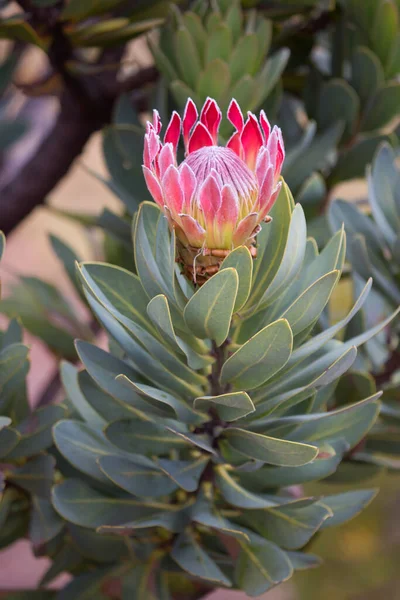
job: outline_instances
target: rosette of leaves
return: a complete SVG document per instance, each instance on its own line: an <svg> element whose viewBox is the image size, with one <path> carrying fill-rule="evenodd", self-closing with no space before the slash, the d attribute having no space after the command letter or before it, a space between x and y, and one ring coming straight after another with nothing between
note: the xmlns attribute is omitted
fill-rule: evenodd
<svg viewBox="0 0 400 600"><path fill-rule="evenodd" d="M208 96L214 98L225 113L232 96L236 99L244 110L253 110L261 106L277 84L289 58L289 50L281 49L268 58L272 37L272 22L254 11L249 11L245 17L239 1L219 0L215 3L201 2L195 3L192 10L182 13L175 7L167 24L163 26L158 42L149 39L150 46L156 65L165 78L179 106L184 107L189 96L198 105L202 105ZM226 136L230 131L225 124L222 133Z"/></svg>
<svg viewBox="0 0 400 600"><path fill-rule="evenodd" d="M385 140L395 147L398 143L398 131L396 119L400 102L400 84L398 80L400 69L400 16L398 3L394 0L384 0L360 2L356 0L339 0L331 16L334 27L315 34L313 49L310 55L308 74L305 78L295 70L288 74L285 88L291 95L284 95L278 118L288 149L283 173L296 198L303 204L313 234L319 243L326 240L329 233L324 214L329 191L338 183L356 178L364 177L365 167L371 160L378 146ZM292 77L301 89L287 89ZM294 40L288 35L288 46Z"/></svg>
<svg viewBox="0 0 400 600"><path fill-rule="evenodd" d="M303 209L295 205L286 185L272 211L274 226L265 226L258 237L258 254L254 262L247 248L241 246L229 254L218 273L197 290L182 275L175 261L175 239L156 204L144 202L134 220L134 250L137 274L105 263L80 263L78 273L87 302L109 336L109 352L82 340L75 344L84 370L64 362L61 375L75 418L59 421L52 431L64 478L53 489L53 508L71 527L91 533L94 546L106 543L104 534L129 545L131 556L121 564L119 558L110 553L108 563L78 576L63 592L62 598L76 598L77 590L97 595L109 579L120 579L123 599L135 591L137 597L178 598L177 581L185 581L185 599L215 587L235 588L255 597L290 577L294 570L316 566L318 559L302 550L317 530L344 522L357 513L375 494L374 489L322 497L302 497L296 485L330 476L370 429L379 412L378 392L336 408L333 403L334 384L353 365L358 347L378 332L390 319L344 342L335 338L365 303L371 283L367 283L348 315L335 325L324 327L321 316L338 281L345 256L345 231L336 233L321 253L307 235Z"/></svg>
<svg viewBox="0 0 400 600"><path fill-rule="evenodd" d="M28 349L22 342L22 330L17 320L11 320L6 330L0 332L0 549L22 537L29 536L35 554L39 556L43 554L48 542L56 538L64 527L64 522L54 510L50 501L50 492L53 481L55 459L45 452L53 444L51 430L53 425L67 414L66 409L63 405L49 406L42 409L31 411L28 401L25 379L29 369ZM0 260L5 246L5 238L0 231Z"/></svg>
<svg viewBox="0 0 400 600"><path fill-rule="evenodd" d="M369 197L368 212L359 208L353 203L337 200L332 203L329 212L330 222L335 231L343 221L349 236L347 255L353 271L354 288L356 292L370 276L374 278L374 288L372 296L365 306L361 318L353 324L353 331L360 331L365 323L372 324L381 321L392 310L400 305L400 287L399 283L400 263L400 198L399 193L400 173L397 163L396 153L387 143L380 147L367 173ZM387 465L394 468L399 466L398 461L392 459L400 453L400 413L398 409L400 358L398 342L399 330L398 318L386 326L378 338L366 345L363 368L372 371L378 384L384 386L381 420L368 437L361 450L363 460Z"/></svg>

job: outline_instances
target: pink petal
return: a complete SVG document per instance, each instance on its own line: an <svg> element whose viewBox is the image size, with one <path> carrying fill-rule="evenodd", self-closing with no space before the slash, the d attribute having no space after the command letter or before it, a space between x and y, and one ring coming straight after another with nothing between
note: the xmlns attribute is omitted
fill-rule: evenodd
<svg viewBox="0 0 400 600"><path fill-rule="evenodd" d="M145 166L150 167L158 153L160 148L160 143L158 135L155 132L151 124L147 124L150 125L145 136L144 154L143 158Z"/></svg>
<svg viewBox="0 0 400 600"><path fill-rule="evenodd" d="M164 143L172 143L174 150L176 151L178 145L181 129L181 119L178 113L175 110L172 115L171 119L168 125L164 138Z"/></svg>
<svg viewBox="0 0 400 600"><path fill-rule="evenodd" d="M259 185L261 186L268 168L271 164L269 153L266 147L262 146L259 150L256 161L256 174Z"/></svg>
<svg viewBox="0 0 400 600"><path fill-rule="evenodd" d="M282 166L285 156L285 152L283 139L281 130L278 127L278 139L277 154L275 172L275 179L277 179L280 175L281 170Z"/></svg>
<svg viewBox="0 0 400 600"><path fill-rule="evenodd" d="M222 188L221 195L221 204L217 212L217 221L219 226L227 225L233 229L236 224L238 218L239 212L239 204L237 196L231 185L227 184Z"/></svg>
<svg viewBox="0 0 400 600"><path fill-rule="evenodd" d="M282 182L280 181L275 187L273 192L270 196L268 201L265 205L260 213L260 220L264 221L274 204L279 195L282 186Z"/></svg>
<svg viewBox="0 0 400 600"><path fill-rule="evenodd" d="M212 101L213 100L209 97L208 96L201 110L200 117L200 122L201 122L206 125L206 123L204 119L205 118L205 114L207 111Z"/></svg>
<svg viewBox="0 0 400 600"><path fill-rule="evenodd" d="M190 153L207 146L213 146L213 140L210 134L206 128L202 123L198 122L194 129L189 141L188 149L188 153Z"/></svg>
<svg viewBox="0 0 400 600"><path fill-rule="evenodd" d="M214 144L216 144L218 139L218 131L219 127L222 117L222 113L218 105L215 100L209 98L206 103L207 109L203 108L200 119L202 123L206 126L213 139Z"/></svg>
<svg viewBox="0 0 400 600"><path fill-rule="evenodd" d="M165 203L170 209L173 215L178 214L182 211L182 208L184 199L183 192L180 185L179 171L175 166L171 165L168 168L162 180L162 186L164 193Z"/></svg>
<svg viewBox="0 0 400 600"><path fill-rule="evenodd" d="M159 113L155 108L153 111L153 126L156 133L159 134L161 130L162 125Z"/></svg>
<svg viewBox="0 0 400 600"><path fill-rule="evenodd" d="M156 203L163 209L164 204L163 195L161 187L158 181L152 172L145 166L142 167L146 183L149 191Z"/></svg>
<svg viewBox="0 0 400 600"><path fill-rule="evenodd" d="M187 101L186 106L184 111L183 122L183 135L185 147L187 149L190 132L195 123L197 119L198 115L197 109L192 99L190 97Z"/></svg>
<svg viewBox="0 0 400 600"><path fill-rule="evenodd" d="M218 184L213 175L209 175L204 182L199 191L199 204L203 211L206 222L212 222L221 204L221 192Z"/></svg>
<svg viewBox="0 0 400 600"><path fill-rule="evenodd" d="M180 214L179 216L182 224L182 228L190 244L195 247L200 247L204 244L206 231L201 226L192 216L185 214Z"/></svg>
<svg viewBox="0 0 400 600"><path fill-rule="evenodd" d="M228 141L226 146L234 152L241 158L242 156L243 150L242 145L240 139L240 132L235 132Z"/></svg>
<svg viewBox="0 0 400 600"><path fill-rule="evenodd" d="M244 152L244 159L251 170L254 170L255 167L257 154L259 149L263 144L262 134L255 115L248 111L248 118L241 134L241 140Z"/></svg>
<svg viewBox="0 0 400 600"><path fill-rule="evenodd" d="M271 127L264 110L261 110L260 115L260 120L261 126L263 130L265 139L265 143L268 143L269 136L270 136Z"/></svg>
<svg viewBox="0 0 400 600"><path fill-rule="evenodd" d="M175 157L172 143L166 143L162 148L158 156L158 166L161 179L162 178L169 166L175 164Z"/></svg>
<svg viewBox="0 0 400 600"><path fill-rule="evenodd" d="M252 234L255 229L257 225L258 217L258 213L249 213L245 218L241 220L233 236L233 242L235 247L246 243L252 236Z"/></svg>
<svg viewBox="0 0 400 600"><path fill-rule="evenodd" d="M191 203L191 200L195 191L197 183L196 177L193 171L187 163L183 163L183 164L180 170L180 184L183 191L184 197L184 202L185 210L188 211Z"/></svg>
<svg viewBox="0 0 400 600"><path fill-rule="evenodd" d="M284 151L282 135L281 130L276 126L274 126L269 139L268 144L268 148L270 153L271 161L275 166L275 173L279 173L283 162L284 156Z"/></svg>
<svg viewBox="0 0 400 600"><path fill-rule="evenodd" d="M228 108L227 115L229 120L240 134L241 130L242 131L244 123L243 115L237 102L235 99L232 99Z"/></svg>
<svg viewBox="0 0 400 600"><path fill-rule="evenodd" d="M269 206L269 203L273 188L274 184L274 169L272 165L269 166L265 173L264 172L264 177L262 182L260 186L259 197L259 206L261 211L265 210L265 206Z"/></svg>

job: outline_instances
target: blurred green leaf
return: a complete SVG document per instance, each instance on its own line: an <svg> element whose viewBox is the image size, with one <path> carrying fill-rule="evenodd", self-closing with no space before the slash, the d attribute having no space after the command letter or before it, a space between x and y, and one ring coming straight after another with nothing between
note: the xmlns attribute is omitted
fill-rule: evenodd
<svg viewBox="0 0 400 600"><path fill-rule="evenodd" d="M361 490L346 492L329 496L323 496L320 502L322 505L327 507L333 512L333 516L322 525L322 529L335 526L344 523L360 513L363 508L370 503L377 494L379 490L373 489L371 490Z"/></svg>
<svg viewBox="0 0 400 600"><path fill-rule="evenodd" d="M400 104L400 83L393 82L379 88L372 98L361 124L361 131L372 131L380 128L391 122L398 114L398 107Z"/></svg>

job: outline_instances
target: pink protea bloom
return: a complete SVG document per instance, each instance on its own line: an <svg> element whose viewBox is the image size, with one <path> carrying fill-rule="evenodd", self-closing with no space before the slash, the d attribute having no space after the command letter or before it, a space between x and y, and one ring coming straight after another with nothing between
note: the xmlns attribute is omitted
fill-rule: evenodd
<svg viewBox="0 0 400 600"><path fill-rule="evenodd" d="M284 156L284 146L281 131L276 125L272 130L263 110L258 118L249 111L246 122L236 101L232 100L227 112L227 117L235 128L235 132L225 146L218 146L218 131L222 116L221 110L215 100L208 98L198 117L196 106L190 98L187 102L183 119L174 111L161 143L160 137L161 123L158 112L154 111L152 123L148 122L145 137L143 170L148 188L155 201L165 213L180 242L187 248L198 249L198 254L209 254L211 250L229 251L240 245L251 246L260 228L260 223L269 219L268 214L278 195L281 184L279 180ZM177 147L182 132L186 158L178 166L177 161Z"/></svg>

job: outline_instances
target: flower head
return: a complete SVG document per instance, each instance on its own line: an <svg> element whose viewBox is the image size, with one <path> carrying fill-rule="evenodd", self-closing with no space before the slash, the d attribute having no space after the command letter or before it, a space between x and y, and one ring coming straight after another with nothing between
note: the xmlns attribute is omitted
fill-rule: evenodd
<svg viewBox="0 0 400 600"><path fill-rule="evenodd" d="M278 195L281 184L279 180L284 156L284 146L280 129L275 126L272 130L263 110L258 118L249 111L246 122L236 101L232 100L227 112L228 118L236 130L225 146L218 146L218 131L222 116L221 110L215 100L208 98L199 116L195 105L191 99L187 101L183 119L174 111L162 141L160 139L161 123L158 112L154 111L152 123L148 122L145 138L143 171L149 191L166 215L182 246L204 254L212 250L229 251L240 245L250 246L259 230L261 222L269 220L268 214ZM177 146L182 133L185 150L185 158L178 166L177 159Z"/></svg>

